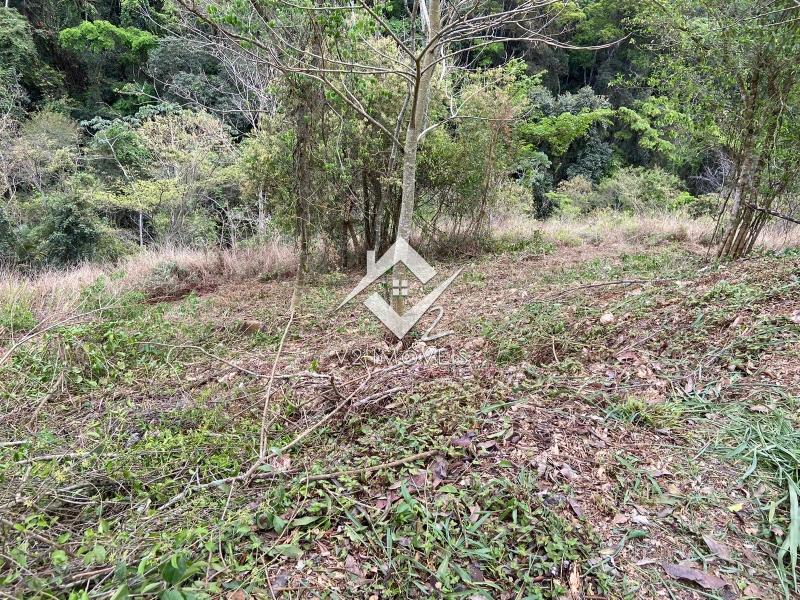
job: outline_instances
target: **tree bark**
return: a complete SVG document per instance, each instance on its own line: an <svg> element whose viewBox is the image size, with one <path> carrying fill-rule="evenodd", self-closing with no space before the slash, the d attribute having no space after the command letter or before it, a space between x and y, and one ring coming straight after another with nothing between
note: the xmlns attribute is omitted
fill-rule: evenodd
<svg viewBox="0 0 800 600"><path fill-rule="evenodd" d="M417 156L420 140L420 134L424 129L427 118L434 62L438 48L437 40L441 30L441 7L440 0L430 0L426 19L428 27L425 50L416 61L416 72L412 98L410 119L407 128L404 146L401 201L396 233L396 238L403 238L408 241L411 239L415 202L417 167ZM404 297L400 295L392 295L392 306L399 315L404 312ZM406 270L398 265L393 272L394 279L401 279Z"/></svg>
<svg viewBox="0 0 800 600"><path fill-rule="evenodd" d="M140 248L144 248L144 233L143 212L139 210L138 217L138 224L139 240Z"/></svg>
<svg viewBox="0 0 800 600"><path fill-rule="evenodd" d="M426 37L427 49L417 61L415 83L413 93L411 114L406 133L404 148L402 184L402 195L397 235L408 240L411 235L416 186L417 160L417 153L420 141L419 136L426 124L434 62L438 45L436 41L441 29L441 9L440 0L431 0L428 9L428 32Z"/></svg>
<svg viewBox="0 0 800 600"><path fill-rule="evenodd" d="M266 237L266 223L265 200L265 195L263 186L260 186L258 194L258 201L257 232L258 237L262 240Z"/></svg>
<svg viewBox="0 0 800 600"><path fill-rule="evenodd" d="M315 133L321 119L324 106L324 92L320 84L310 79L301 79L296 86L297 94L295 111L296 127L296 139L294 155L295 180L296 184L295 229L299 247L298 276L298 284L304 283L308 268L310 208L310 202L313 195L313 153ZM317 57L322 56L321 46L322 44L321 35L316 24L314 23L311 42L312 52Z"/></svg>

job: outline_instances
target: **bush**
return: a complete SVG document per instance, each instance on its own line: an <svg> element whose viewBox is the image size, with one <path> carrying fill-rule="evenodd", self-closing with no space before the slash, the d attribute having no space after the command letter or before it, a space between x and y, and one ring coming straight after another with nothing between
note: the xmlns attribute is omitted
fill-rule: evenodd
<svg viewBox="0 0 800 600"><path fill-rule="evenodd" d="M554 206L556 214L569 217L573 217L589 211L593 188L591 180L583 176L577 176L559 183L556 190L547 194L547 198Z"/></svg>
<svg viewBox="0 0 800 600"><path fill-rule="evenodd" d="M16 248L15 237L13 229L6 217L2 208L0 208L0 265L5 264L11 264L15 262L16 256Z"/></svg>
<svg viewBox="0 0 800 600"><path fill-rule="evenodd" d="M690 215L694 218L698 218L704 216L716 216L719 210L722 199L718 193L710 193L706 194L703 194L695 198L693 202L686 207Z"/></svg>
<svg viewBox="0 0 800 600"><path fill-rule="evenodd" d="M561 182L554 191L545 194L547 201L554 207L554 211L558 216L572 217L598 210L612 210L640 214L680 211L686 213L693 218L697 218L716 213L720 197L716 194L707 194L696 198L684 189L680 178L659 168L626 167L620 170L595 186L589 178L582 176L577 176Z"/></svg>
<svg viewBox="0 0 800 600"><path fill-rule="evenodd" d="M25 331L32 330L37 324L34 314L25 298L15 298L11 300L12 301L0 303L0 332L15 333L21 331Z"/></svg>
<svg viewBox="0 0 800 600"><path fill-rule="evenodd" d="M98 226L84 201L79 198L63 195L54 195L44 198L44 214L39 225L26 231L24 246L28 254L25 258L28 262L41 265L45 264L58 266L73 265L93 257L101 236Z"/></svg>
<svg viewBox="0 0 800 600"><path fill-rule="evenodd" d="M676 176L657 167L650 169L626 167L599 183L590 200L590 208L609 208L637 213L644 213L674 210L693 202L694 198L684 190L681 180Z"/></svg>

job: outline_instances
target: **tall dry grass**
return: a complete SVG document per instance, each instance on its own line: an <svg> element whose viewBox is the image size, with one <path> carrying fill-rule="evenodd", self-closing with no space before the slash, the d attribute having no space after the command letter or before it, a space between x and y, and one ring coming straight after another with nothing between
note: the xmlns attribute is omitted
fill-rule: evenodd
<svg viewBox="0 0 800 600"><path fill-rule="evenodd" d="M84 289L103 276L109 280L106 290L111 300L131 291L140 291L157 294L165 289L182 285L205 289L212 288L226 282L247 280L262 277L280 277L293 273L297 264L296 255L291 245L283 241L274 241L255 246L224 250L196 250L173 247L152 248L127 257L114 264L85 264L67 269L51 269L27 275L0 266L0 310L4 306L24 306L30 309L39 324L58 321L82 311Z"/></svg>
<svg viewBox="0 0 800 600"><path fill-rule="evenodd" d="M156 297L169 297L172 291L176 297L193 289L212 289L225 282L288 276L296 270L297 255L288 241L277 240L258 245L240 247L228 250L196 250L173 247L163 247L148 249L113 264L86 264L70 269L50 270L27 275L0 267L0 311L6 306L23 306L30 309L40 324L57 321L80 312L82 308L82 291L101 277L106 277L110 282L106 289L112 298L130 291L142 291ZM605 244L650 245L665 241L675 241L701 245L708 245L715 222L710 218L695 220L684 215L672 213L646 216L607 211L577 218L556 218L543 222L516 214L499 215L492 220L493 235L524 239L539 231L557 245L572 246ZM800 227L789 227L787 223L773 222L766 227L759 244L761 248L777 251L790 247L800 247Z"/></svg>
<svg viewBox="0 0 800 600"><path fill-rule="evenodd" d="M502 215L495 218L492 229L498 235L525 237L538 230L557 245L570 246L606 244L611 243L636 245L658 243L662 241L686 242L705 246L709 244L715 227L715 218L709 217L694 219L682 213L671 213L644 215L634 215L611 211L599 211L589 215L572 218L553 218L543 222L519 215ZM765 226L756 248L777 251L800 246L800 227L781 222L774 221Z"/></svg>
<svg viewBox="0 0 800 600"><path fill-rule="evenodd" d="M710 236L714 226L713 220L709 218L694 220L682 215L670 213L659 215L633 215L609 211L599 211L589 215L578 217L558 217L543 221L538 221L531 218L517 215L504 215L496 219L492 229L497 233L514 237L529 235L533 231L539 231L557 245L568 246L579 246L584 244L621 243L635 245L667 240L701 243Z"/></svg>

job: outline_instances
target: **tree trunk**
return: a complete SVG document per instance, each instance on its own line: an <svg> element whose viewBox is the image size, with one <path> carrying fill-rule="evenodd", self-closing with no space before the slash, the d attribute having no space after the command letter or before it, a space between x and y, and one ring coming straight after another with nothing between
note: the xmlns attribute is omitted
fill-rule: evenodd
<svg viewBox="0 0 800 600"><path fill-rule="evenodd" d="M304 283L308 267L309 240L308 229L310 222L310 201L313 194L313 153L315 132L321 119L324 102L324 91L317 82L309 79L303 79L298 82L295 112L296 126L296 141L294 153L295 180L296 184L295 229L299 245L298 284ZM315 24L311 44L314 55L318 57L322 55L320 34Z"/></svg>
<svg viewBox="0 0 800 600"><path fill-rule="evenodd" d="M407 128L404 146L401 207L397 235L408 240L411 236L413 212L415 203L417 160L417 153L419 145L419 136L425 126L430 98L430 88L434 69L433 65L438 47L436 40L441 30L441 11L440 0L431 0L429 4L428 19L427 49L417 62L417 68L410 120Z"/></svg>
<svg viewBox="0 0 800 600"><path fill-rule="evenodd" d="M144 233L143 212L139 210L138 217L138 224L139 240L140 248L143 248L144 244Z"/></svg>
<svg viewBox="0 0 800 600"><path fill-rule="evenodd" d="M259 188L258 197L258 203L257 210L258 208L257 225L257 235L262 241L266 236L266 221L265 196L263 186Z"/></svg>
<svg viewBox="0 0 800 600"><path fill-rule="evenodd" d="M745 226L746 214L746 203L751 200L754 182L754 171L756 162L751 151L747 149L741 161L738 174L731 198L731 219L729 225L718 254L718 258L734 258L733 254L740 236Z"/></svg>
<svg viewBox="0 0 800 600"><path fill-rule="evenodd" d="M426 39L427 49L417 60L410 119L407 128L404 146L402 184L402 193L396 237L409 241L411 237L415 202L417 167L417 155L420 139L420 134L424 129L427 117L434 63L438 46L437 39L441 29L441 9L440 0L429 0L427 19L428 29ZM400 295L392 295L392 304L395 311L402 315L404 308L404 297ZM398 266L393 273L394 279L402 279L405 269Z"/></svg>

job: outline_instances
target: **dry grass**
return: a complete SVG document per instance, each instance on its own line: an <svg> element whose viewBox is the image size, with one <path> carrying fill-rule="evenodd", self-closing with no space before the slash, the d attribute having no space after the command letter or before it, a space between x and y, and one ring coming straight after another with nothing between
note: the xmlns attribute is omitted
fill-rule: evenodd
<svg viewBox="0 0 800 600"><path fill-rule="evenodd" d="M148 249L112 265L85 264L68 270L50 270L28 276L0 268L0 306L25 306L31 310L39 322L52 322L81 311L82 290L102 276L114 276L111 294L121 294L134 290L142 291L156 298L176 297L194 290L210 290L225 282L286 276L296 269L296 253L288 242L279 240L252 247L241 247L230 250L196 250L172 247ZM636 245L675 241L691 244L707 245L714 227L713 218L692 219L684 215L673 213L647 216L623 214L609 211L578 218L556 218L544 222L516 214L498 215L493 219L492 230L495 235L510 238L528 239L537 230L558 246L572 246L610 244ZM764 231L759 246L774 251L800 246L800 227L788 227L789 223L773 222Z"/></svg>
<svg viewBox="0 0 800 600"><path fill-rule="evenodd" d="M118 296L134 290L157 295L163 289L178 286L181 282L174 279L184 279L187 285L200 289L212 288L229 281L238 281L260 277L279 277L292 273L296 267L296 254L287 242L273 241L257 246L223 250L198 250L170 247L149 249L126 258L115 264L84 264L74 268L43 271L30 276L6 269L0 269L0 306L24 306L31 310L39 323L57 321L80 311L83 300L82 290L102 277L107 277L114 281L108 287L109 294Z"/></svg>
<svg viewBox="0 0 800 600"><path fill-rule="evenodd" d="M664 241L677 241L703 245L708 245L715 226L715 219L708 217L693 219L681 213L670 213L647 215L632 215L609 211L603 211L576 218L555 218L544 222L520 215L501 215L493 221L493 231L497 234L520 238L530 236L533 231L538 230L559 246L579 246L585 244L615 243L642 244ZM793 247L800 247L800 227L778 221L768 224L762 233L757 247L769 250L778 251Z"/></svg>
<svg viewBox="0 0 800 600"><path fill-rule="evenodd" d="M504 235L524 237L537 229L555 243L562 246L577 246L585 244L614 243L624 243L637 244L666 240L696 243L702 243L709 238L715 224L711 218L694 220L683 215L671 213L660 215L630 215L617 212L603 211L576 218L555 218L542 222L531 218L514 215L498 217L493 226L493 230Z"/></svg>
<svg viewBox="0 0 800 600"><path fill-rule="evenodd" d="M789 248L800 247L800 226L784 221L773 221L766 225L761 235L759 242L760 246L769 250L780 251Z"/></svg>

